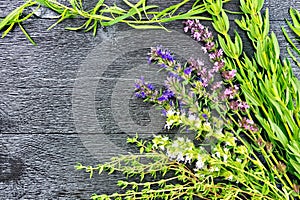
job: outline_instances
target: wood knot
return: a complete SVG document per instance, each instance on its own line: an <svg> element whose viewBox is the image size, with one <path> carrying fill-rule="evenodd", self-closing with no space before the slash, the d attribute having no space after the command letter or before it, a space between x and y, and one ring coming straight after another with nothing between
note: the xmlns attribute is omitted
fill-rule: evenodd
<svg viewBox="0 0 300 200"><path fill-rule="evenodd" d="M23 172L23 169L24 163L21 159L17 158L13 158L9 156L6 154L1 154L0 152L0 182L5 182L17 180L19 179Z"/></svg>

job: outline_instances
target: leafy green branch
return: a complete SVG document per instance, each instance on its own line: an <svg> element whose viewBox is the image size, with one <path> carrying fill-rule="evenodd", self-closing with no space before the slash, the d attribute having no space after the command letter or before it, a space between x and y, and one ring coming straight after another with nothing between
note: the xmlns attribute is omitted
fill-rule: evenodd
<svg viewBox="0 0 300 200"><path fill-rule="evenodd" d="M86 21L79 27L67 27L68 30L76 30L93 31L94 36L97 33L98 27L104 27L111 26L117 23L124 23L136 29L166 29L162 24L176 20L191 19L195 19L210 20L210 18L201 16L200 15L206 11L204 6L196 1L190 10L183 13L177 11L183 6L192 0L184 0L177 4L171 6L160 11L158 11L159 6L155 5L147 5L146 0L141 0L134 4L131 3L127 0L122 1L128 6L128 10L115 5L109 5L105 3L105 0L99 0L93 9L87 10L84 9L82 0L68 0L69 5L62 4L55 0L27 0L25 3L14 10L3 19L0 23L0 31L3 31L2 37L4 37L12 30L15 25L18 25L29 40L34 44L35 44L33 40L25 30L21 24L33 15L40 7L44 7L53 11L59 15L59 18L56 23L49 27L49 30L59 23L67 19L74 18L81 18ZM24 12L30 10L27 8L34 9L33 11L26 15Z"/></svg>

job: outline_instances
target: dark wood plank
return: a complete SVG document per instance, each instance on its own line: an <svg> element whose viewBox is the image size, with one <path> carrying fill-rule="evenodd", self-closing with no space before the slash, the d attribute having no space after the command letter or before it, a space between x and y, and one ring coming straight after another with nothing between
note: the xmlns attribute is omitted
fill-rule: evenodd
<svg viewBox="0 0 300 200"><path fill-rule="evenodd" d="M99 193L112 192L118 190L116 186L117 178L121 178L120 174L114 174L109 176L105 175L101 176L95 174L94 178L90 179L88 174L81 171L76 171L73 166L78 162L88 165L95 165L105 160L109 157L120 154L107 149L110 143L104 143L98 148L102 150L103 158L99 153L97 157L93 157L86 147L82 143L78 135L51 135L29 134L22 135L6 134L1 134L0 157L0 200L25 199L29 200L38 199L88 199L94 192ZM124 145L124 140L119 143ZM115 139L118 140L117 134Z"/></svg>

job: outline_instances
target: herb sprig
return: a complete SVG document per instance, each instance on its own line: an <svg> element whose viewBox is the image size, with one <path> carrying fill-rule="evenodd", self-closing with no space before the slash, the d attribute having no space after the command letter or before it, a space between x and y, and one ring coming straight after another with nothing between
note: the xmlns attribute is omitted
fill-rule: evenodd
<svg viewBox="0 0 300 200"><path fill-rule="evenodd" d="M147 5L146 0L140 0L135 4L130 3L128 0L122 0L128 7L128 9L123 8L116 5L109 5L105 3L105 0L99 0L93 8L85 11L82 0L68 0L69 5L63 4L55 0L27 0L25 3L14 10L3 19L0 23L0 31L3 31L2 37L5 37L12 29L16 25L18 25L29 40L34 44L36 44L23 27L22 23L32 16L33 16L37 9L41 7L45 7L55 12L60 16L56 23L49 27L49 30L66 19L75 18L81 18L86 21L79 27L67 27L68 30L77 30L92 31L95 36L99 27L105 27L114 25L118 23L124 23L133 28L138 29L166 29L162 24L176 20L193 19L209 20L211 19L200 15L206 11L204 6L197 1L195 2L190 10L184 13L178 12L180 8L192 0L184 0L160 11L158 11L159 6L155 5ZM24 13L30 9L27 8L34 8L34 10L28 14Z"/></svg>

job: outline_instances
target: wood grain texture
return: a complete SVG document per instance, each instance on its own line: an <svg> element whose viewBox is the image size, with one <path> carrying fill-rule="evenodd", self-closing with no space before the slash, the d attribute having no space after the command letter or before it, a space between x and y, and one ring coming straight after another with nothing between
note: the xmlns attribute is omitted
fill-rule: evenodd
<svg viewBox="0 0 300 200"><path fill-rule="evenodd" d="M113 40L115 34L131 29L123 25L118 25L100 32L95 38L89 33L66 31L63 27L80 25L83 21L79 20L68 20L49 31L47 29L55 20L37 18L24 23L24 26L38 45L37 47L32 46L17 27L5 38L0 40L0 123L0 200L15 199L88 199L92 193L112 193L118 189L115 184L120 175L100 176L90 179L87 174L73 170L76 162L81 162L87 165L92 165L123 152L132 151L125 141L128 134L122 130L113 115L111 105L113 89L123 75L135 65L142 65L145 61L147 48L118 55L116 60L98 79L94 102L96 108L95 113L102 132L95 135L80 135L76 129L72 97L76 81L81 65L89 54L104 41ZM286 42L280 30L281 26L287 27L283 19L289 18L287 10L291 5L299 9L300 4L299 0L284 1L268 0L265 5L270 11L271 30L275 32L278 37L280 47L286 56ZM134 122L142 127L152 122L148 112L151 108L140 101L131 99L128 105L130 114ZM1 0L0 5L0 18L4 16L23 1ZM180 21L168 24L168 28L176 30L182 33ZM159 4L163 8L177 1L164 1L153 0L148 2ZM225 6L231 10L236 10L239 1L235 0ZM239 31L246 42L244 46L247 53L251 53L250 45L243 33ZM300 70L294 66L294 73L300 78ZM94 0L86 4L87 8L93 6ZM134 81L134 77L123 78L123 80ZM146 131L142 137L151 137ZM96 141L104 137L108 140ZM121 109L123 104L117 104ZM233 28L237 27L232 22ZM157 126L162 128L163 124ZM231 21L234 16L230 16Z"/></svg>

